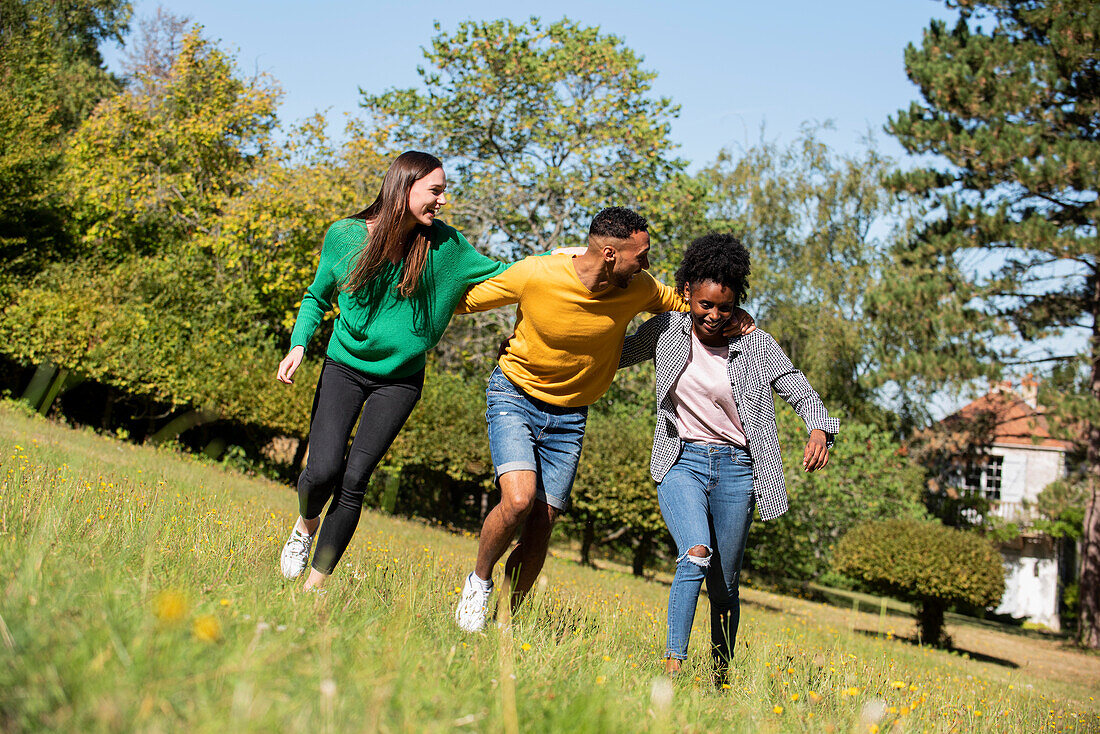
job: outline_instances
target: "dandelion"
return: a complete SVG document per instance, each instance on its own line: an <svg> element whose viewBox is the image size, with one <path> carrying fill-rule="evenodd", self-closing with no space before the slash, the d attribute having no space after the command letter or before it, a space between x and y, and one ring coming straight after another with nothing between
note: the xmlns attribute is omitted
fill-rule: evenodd
<svg viewBox="0 0 1100 734"><path fill-rule="evenodd" d="M776 714L782 714L784 710L782 706L778 705L774 706L773 711Z"/></svg>
<svg viewBox="0 0 1100 734"><path fill-rule="evenodd" d="M221 598L219 604L224 607L228 606L232 603L230 600L226 598Z"/></svg>
<svg viewBox="0 0 1100 734"><path fill-rule="evenodd" d="M187 603L185 598L180 592L173 590L165 590L156 595L153 601L153 614L161 623L174 623L180 621L187 614Z"/></svg>
<svg viewBox="0 0 1100 734"><path fill-rule="evenodd" d="M861 720L869 727L874 727L873 731L877 731L877 724L882 721L886 713L886 703L880 699L871 699L864 703L861 709L860 716Z"/></svg>
<svg viewBox="0 0 1100 734"><path fill-rule="evenodd" d="M853 686L843 690L842 693L845 696L853 697L859 695L860 691L858 687Z"/></svg>
<svg viewBox="0 0 1100 734"><path fill-rule="evenodd" d="M209 614L197 616L192 625L192 633L195 638L204 642L215 642L219 640L221 636L221 626L216 617Z"/></svg>
<svg viewBox="0 0 1100 734"><path fill-rule="evenodd" d="M906 685L902 680L896 680L891 683L891 687L895 689L903 689Z"/></svg>
<svg viewBox="0 0 1100 734"><path fill-rule="evenodd" d="M652 681L651 688L651 703L655 711L662 712L668 709L672 702L674 694L672 683L667 677L659 676Z"/></svg>
<svg viewBox="0 0 1100 734"><path fill-rule="evenodd" d="M601 675L600 675L596 677L595 681L597 685L602 685L604 684L606 680L605 676Z"/></svg>
<svg viewBox="0 0 1100 734"><path fill-rule="evenodd" d="M532 646L528 643L524 642L521 646L522 651L528 651L532 649Z"/></svg>

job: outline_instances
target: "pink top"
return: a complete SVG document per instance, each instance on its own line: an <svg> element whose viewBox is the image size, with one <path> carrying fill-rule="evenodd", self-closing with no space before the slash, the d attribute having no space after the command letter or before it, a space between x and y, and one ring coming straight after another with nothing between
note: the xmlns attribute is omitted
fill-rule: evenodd
<svg viewBox="0 0 1100 734"><path fill-rule="evenodd" d="M679 436L682 440L706 443L729 444L744 447L747 443L727 372L728 346L712 347L703 344L692 329L690 354L686 365L671 389Z"/></svg>

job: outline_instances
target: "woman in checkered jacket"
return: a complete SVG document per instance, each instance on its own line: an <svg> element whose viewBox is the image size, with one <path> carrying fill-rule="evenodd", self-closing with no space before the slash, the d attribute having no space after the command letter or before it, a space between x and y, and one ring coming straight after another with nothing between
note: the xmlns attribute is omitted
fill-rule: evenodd
<svg viewBox="0 0 1100 734"><path fill-rule="evenodd" d="M657 410L650 474L658 484L659 507L678 548L676 571L670 591L665 669L670 675L679 671L686 654L699 592L705 578L710 599L712 651L718 681L724 681L733 650L739 619L739 572L755 506L763 522L785 513L787 504L772 392L786 400L805 421L809 434L802 465L809 473L825 466L838 425L816 393L771 336L762 330L727 339L722 330L747 293L750 255L735 236L712 233L692 241L675 276L676 286L690 305L690 312L658 313L625 341L620 368L651 359L655 361Z"/></svg>

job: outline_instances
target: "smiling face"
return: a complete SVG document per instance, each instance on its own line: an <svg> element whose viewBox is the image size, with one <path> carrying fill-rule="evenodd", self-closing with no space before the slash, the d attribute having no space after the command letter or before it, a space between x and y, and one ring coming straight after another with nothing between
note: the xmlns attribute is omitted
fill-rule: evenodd
<svg viewBox="0 0 1100 734"><path fill-rule="evenodd" d="M618 241L613 247L609 246L613 251L609 280L615 287L626 288L635 275L649 268L648 256L650 249L650 240L648 232L640 231L632 234L628 239Z"/></svg>
<svg viewBox="0 0 1100 734"><path fill-rule="evenodd" d="M737 294L732 289L709 280L686 285L682 295L689 304L693 329L702 343L715 346L727 342L722 332L737 305Z"/></svg>
<svg viewBox="0 0 1100 734"><path fill-rule="evenodd" d="M421 178L416 180L409 190L405 220L411 226L415 224L430 226L438 212L447 202L445 191L447 183L445 174L442 168L436 168Z"/></svg>

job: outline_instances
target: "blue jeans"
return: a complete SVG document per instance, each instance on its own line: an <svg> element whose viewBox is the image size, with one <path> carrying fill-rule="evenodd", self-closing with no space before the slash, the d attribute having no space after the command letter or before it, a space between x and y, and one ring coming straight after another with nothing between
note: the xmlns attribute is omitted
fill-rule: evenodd
<svg viewBox="0 0 1100 734"><path fill-rule="evenodd" d="M529 396L513 384L497 367L488 380L486 396L489 443L497 480L505 473L518 470L528 470L536 473L536 498L561 512L567 508L580 457L588 410L587 406L572 408L555 406Z"/></svg>
<svg viewBox="0 0 1100 734"><path fill-rule="evenodd" d="M739 621L739 577L746 541L754 510L752 459L745 449L730 445L715 445L684 442L681 455L658 486L658 497L662 514L677 546L678 558L669 597L666 657L685 659L701 586L705 577L710 600L712 652L717 664L723 667L731 660ZM698 545L708 550L706 557L692 556L688 551Z"/></svg>

